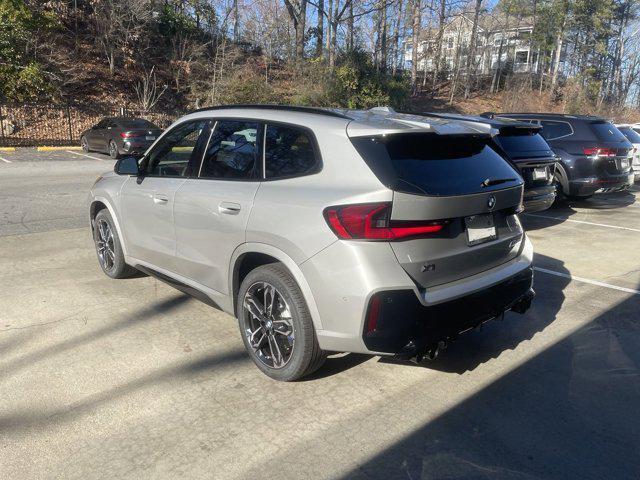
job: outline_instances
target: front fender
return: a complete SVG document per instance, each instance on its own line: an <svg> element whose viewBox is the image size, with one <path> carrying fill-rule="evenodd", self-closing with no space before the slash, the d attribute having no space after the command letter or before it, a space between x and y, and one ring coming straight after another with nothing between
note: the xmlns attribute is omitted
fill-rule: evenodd
<svg viewBox="0 0 640 480"><path fill-rule="evenodd" d="M116 214L116 210L113 205L111 199L101 195L96 195L92 193L90 196L90 211L93 206L97 201L105 205L111 216L115 224L116 229L124 255L127 256L128 254L125 238L121 229L119 216ZM92 223L91 225L92 229L93 227Z"/></svg>
<svg viewBox="0 0 640 480"><path fill-rule="evenodd" d="M233 294L234 277L238 260L243 254L250 253L259 253L271 256L285 265L296 281L303 295L310 313L316 331L322 330L322 325L319 312L311 289L300 268L291 257L284 252L273 246L268 244L251 242L252 243L245 243L237 247L231 258L229 272L228 284L230 288L230 294L233 298ZM234 305L235 310L235 300Z"/></svg>

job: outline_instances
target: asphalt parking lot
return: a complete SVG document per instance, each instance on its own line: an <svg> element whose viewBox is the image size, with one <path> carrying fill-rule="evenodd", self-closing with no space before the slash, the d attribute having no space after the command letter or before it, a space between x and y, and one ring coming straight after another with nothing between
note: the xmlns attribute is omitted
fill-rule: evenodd
<svg viewBox="0 0 640 480"><path fill-rule="evenodd" d="M235 320L149 277L115 281L100 272L87 224L86 194L98 174L114 166L105 155L64 152L45 153L24 150L0 155L0 478L25 479L56 478L177 478L210 479L281 478L430 479L443 478L566 479L639 478L640 470L640 188L575 203L522 218L536 249L536 300L525 316L511 313L459 338L435 361L424 367L360 355L339 355L329 359L324 369L308 380L291 384L277 383L260 374L245 355Z"/></svg>

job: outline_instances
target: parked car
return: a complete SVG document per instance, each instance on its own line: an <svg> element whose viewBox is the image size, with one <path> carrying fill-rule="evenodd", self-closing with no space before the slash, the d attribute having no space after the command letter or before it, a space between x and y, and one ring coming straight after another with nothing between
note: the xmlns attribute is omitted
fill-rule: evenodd
<svg viewBox="0 0 640 480"><path fill-rule="evenodd" d="M115 160L122 155L142 155L151 145L162 132L160 128L147 120L140 118L114 117L116 118L103 118L99 123L82 133L80 141L84 152L97 151L107 153Z"/></svg>
<svg viewBox="0 0 640 480"><path fill-rule="evenodd" d="M374 111L328 110L298 107L234 106L204 109L181 118L160 137L140 161L128 156L116 162L114 172L103 175L91 189L89 214L99 262L106 276L122 279L140 269L213 304L237 318L247 353L262 372L277 380L292 381L320 368L327 352L351 352L433 358L443 344L464 331L510 310L523 314L532 301L532 247L518 218L524 184L515 169L490 147L490 135L457 121Z"/></svg>
<svg viewBox="0 0 640 480"><path fill-rule="evenodd" d="M524 180L524 194L523 201L525 211L530 213L548 209L554 202L556 198L556 187L553 180L555 172L556 158L551 148L539 133L542 128L538 125L507 119L490 119L478 116L467 116L455 114L427 113L426 115L452 119L473 124L486 124L488 129L492 129L492 148L515 166Z"/></svg>
<svg viewBox="0 0 640 480"><path fill-rule="evenodd" d="M553 150L559 160L556 166L555 180L559 193L572 198L588 198L597 193L624 190L633 184L633 174L628 155L633 146L615 126L605 119L597 117L542 113L486 113L481 116L493 118L510 118L528 122L542 126L541 134Z"/></svg>
<svg viewBox="0 0 640 480"><path fill-rule="evenodd" d="M634 173L634 177L635 181L640 180L640 135L638 132L640 128L633 129L633 125L625 124L620 124L616 126L631 143L633 147L632 151L630 155L632 166Z"/></svg>

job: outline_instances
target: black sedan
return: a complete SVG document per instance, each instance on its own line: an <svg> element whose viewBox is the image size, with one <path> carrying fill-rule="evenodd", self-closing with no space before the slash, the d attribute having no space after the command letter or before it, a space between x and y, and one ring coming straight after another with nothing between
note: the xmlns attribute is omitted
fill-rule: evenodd
<svg viewBox="0 0 640 480"><path fill-rule="evenodd" d="M139 118L112 117L104 119L81 135L81 146L85 152L96 151L107 153L113 158L118 158L122 155L142 155L161 133L163 130L147 120Z"/></svg>

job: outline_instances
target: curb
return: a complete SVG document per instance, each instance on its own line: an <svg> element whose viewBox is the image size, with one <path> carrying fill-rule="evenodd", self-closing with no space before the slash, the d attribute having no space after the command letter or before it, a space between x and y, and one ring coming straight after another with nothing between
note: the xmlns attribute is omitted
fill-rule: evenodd
<svg viewBox="0 0 640 480"><path fill-rule="evenodd" d="M80 150L83 149L79 146L61 147L63 146L39 146L35 148L38 151L59 151L76 150Z"/></svg>
<svg viewBox="0 0 640 480"><path fill-rule="evenodd" d="M0 147L0 152L14 152L16 151L16 147Z"/></svg>

